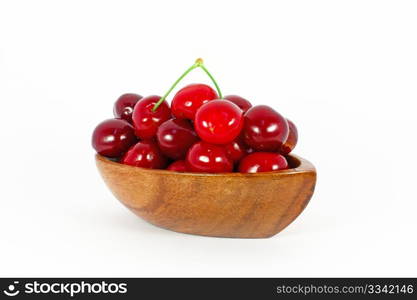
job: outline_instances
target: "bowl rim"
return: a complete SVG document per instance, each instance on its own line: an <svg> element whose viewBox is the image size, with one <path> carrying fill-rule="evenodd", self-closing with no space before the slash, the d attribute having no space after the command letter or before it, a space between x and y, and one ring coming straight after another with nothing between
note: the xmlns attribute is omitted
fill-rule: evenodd
<svg viewBox="0 0 417 300"><path fill-rule="evenodd" d="M299 163L297 167L288 169L275 171L271 172L247 173L232 172L224 173L209 173L187 172L179 172L163 169L151 169L132 166L113 161L99 154L95 154L96 162L104 163L111 166L130 171L135 171L143 173L162 174L160 175L177 176L204 177L268 177L282 175L286 175L302 173L308 173L315 172L315 168L313 164L307 160L299 156L293 154L287 155L293 159L297 160Z"/></svg>

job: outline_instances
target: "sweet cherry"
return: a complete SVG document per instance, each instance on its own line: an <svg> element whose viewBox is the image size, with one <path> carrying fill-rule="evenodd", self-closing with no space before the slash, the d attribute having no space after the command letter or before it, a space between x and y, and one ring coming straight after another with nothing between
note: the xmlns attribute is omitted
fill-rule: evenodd
<svg viewBox="0 0 417 300"><path fill-rule="evenodd" d="M289 127L289 133L288 137L286 141L282 146L280 152L281 154L286 155L290 153L295 147L297 143L298 139L298 132L297 128L293 122L287 119L287 120Z"/></svg>
<svg viewBox="0 0 417 300"><path fill-rule="evenodd" d="M132 114L135 104L143 97L140 95L132 93L127 93L122 95L117 99L117 100L114 105L113 112L115 117L118 118L124 119L130 123L132 123Z"/></svg>
<svg viewBox="0 0 417 300"><path fill-rule="evenodd" d="M190 171L201 172L215 173L230 172L233 170L233 162L227 155L225 148L222 146L211 144L204 142L198 142L191 147L188 152L186 159L187 167Z"/></svg>
<svg viewBox="0 0 417 300"><path fill-rule="evenodd" d="M187 118L193 121L197 110L205 103L218 98L219 97L215 90L209 86L204 84L190 84L177 92L173 99L171 104L172 110L173 115L177 118Z"/></svg>
<svg viewBox="0 0 417 300"><path fill-rule="evenodd" d="M287 140L289 132L289 127L286 119L270 107L265 105L258 105L249 109L244 116L245 126L244 124L243 134L245 143L257 151L266 151L275 152L279 151L283 143Z"/></svg>
<svg viewBox="0 0 417 300"><path fill-rule="evenodd" d="M169 157L173 159L184 159L187 152L190 147L199 140L199 139L193 128L190 121L185 119L171 119L161 124L157 131L157 140L162 153Z"/></svg>
<svg viewBox="0 0 417 300"><path fill-rule="evenodd" d="M243 112L244 113L252 107L252 105L249 101L244 98L237 95L227 95L229 96L225 96L224 99L228 100L240 107Z"/></svg>
<svg viewBox="0 0 417 300"><path fill-rule="evenodd" d="M228 156L235 162L237 162L242 159L245 155L249 154L251 150L245 145L241 138L237 138L237 139L226 145L225 146L226 151Z"/></svg>
<svg viewBox="0 0 417 300"><path fill-rule="evenodd" d="M178 160L170 164L167 168L167 170L169 170L179 172L186 172L188 171L186 163L184 160Z"/></svg>
<svg viewBox="0 0 417 300"><path fill-rule="evenodd" d="M94 131L92 137L92 145L95 150L101 155L108 157L115 158L119 157L125 153L137 140L137 139L134 133L134 129L131 124L124 120L118 119L110 119L104 121L97 126Z"/></svg>
<svg viewBox="0 0 417 300"><path fill-rule="evenodd" d="M122 159L122 163L133 166L145 168L158 169L164 169L167 163L167 159L163 155L155 142L151 141L140 141L135 145L126 153Z"/></svg>
<svg viewBox="0 0 417 300"><path fill-rule="evenodd" d="M161 103L157 110L153 110L155 103L157 103L160 98L159 96L147 96L138 101L134 108L132 116L133 122L135 128L135 132L138 137L142 139L148 139L153 138L156 134L158 127L164 122L171 118L171 112L168 104L165 100Z"/></svg>
<svg viewBox="0 0 417 300"><path fill-rule="evenodd" d="M249 173L268 172L286 169L288 168L288 163L284 156L276 153L264 152L257 152L248 155L241 160L239 164L239 172L244 173Z"/></svg>
<svg viewBox="0 0 417 300"><path fill-rule="evenodd" d="M194 125L197 133L201 139L209 143L218 144L226 144L232 142L240 133L243 127L243 112L237 105L231 102L223 100L213 100L201 106L197 113L196 113Z"/></svg>

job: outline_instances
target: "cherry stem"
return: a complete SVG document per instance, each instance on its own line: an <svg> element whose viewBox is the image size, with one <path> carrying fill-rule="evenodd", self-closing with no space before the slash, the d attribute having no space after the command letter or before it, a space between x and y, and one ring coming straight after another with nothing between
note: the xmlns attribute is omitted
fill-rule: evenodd
<svg viewBox="0 0 417 300"><path fill-rule="evenodd" d="M200 66L200 68L204 70L204 72L208 75L215 86L218 93L219 99L222 99L222 94L220 89L216 81L209 71L206 68L202 63Z"/></svg>
<svg viewBox="0 0 417 300"><path fill-rule="evenodd" d="M193 70L199 67L204 70L204 71L210 78L215 86L218 93L220 99L222 98L222 94L218 85L214 78L210 73L205 67L201 58L198 58L193 65L188 68L173 84L170 88L158 102L156 103L152 109L153 113L159 107L168 96L181 80Z"/></svg>

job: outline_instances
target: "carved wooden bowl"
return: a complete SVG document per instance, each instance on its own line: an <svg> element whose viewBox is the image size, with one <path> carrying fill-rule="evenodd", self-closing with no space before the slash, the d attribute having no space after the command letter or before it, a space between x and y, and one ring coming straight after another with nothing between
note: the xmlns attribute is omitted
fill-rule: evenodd
<svg viewBox="0 0 417 300"><path fill-rule="evenodd" d="M170 171L139 168L117 163L96 154L96 162L99 170L104 180L115 196L128 208L141 218L157 226L179 232L207 236L245 238L265 238L275 235L287 226L301 213L308 203L313 193L316 181L316 172L314 166L305 159L293 155L288 157L289 163L292 168L287 170L252 174L232 173L213 174L201 173L181 173Z"/></svg>

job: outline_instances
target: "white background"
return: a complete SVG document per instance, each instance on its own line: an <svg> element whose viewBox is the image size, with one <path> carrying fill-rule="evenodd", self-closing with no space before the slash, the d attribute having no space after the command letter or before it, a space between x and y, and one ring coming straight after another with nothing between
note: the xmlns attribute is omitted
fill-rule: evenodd
<svg viewBox="0 0 417 300"><path fill-rule="evenodd" d="M0 276L417 276L416 197L417 27L417 3L413 1L179 1L2 1L0 7ZM112 104L121 93L163 94L171 84L198 57L203 57L208 68L218 80L224 94L236 93L249 99L255 104L269 104L296 123L301 136L295 152L314 163L319 173L316 191L309 205L300 217L282 233L269 239L219 239L179 234L154 227L135 217L113 197L96 170L89 136L97 123L112 116ZM183 82L209 82L200 70L196 70Z"/></svg>

